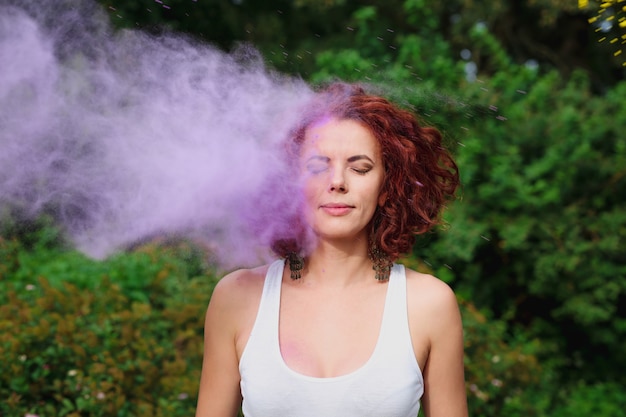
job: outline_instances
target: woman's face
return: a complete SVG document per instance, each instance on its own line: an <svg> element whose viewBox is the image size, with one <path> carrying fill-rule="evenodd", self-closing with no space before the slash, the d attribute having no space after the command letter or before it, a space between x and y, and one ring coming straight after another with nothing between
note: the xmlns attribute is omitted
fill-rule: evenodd
<svg viewBox="0 0 626 417"><path fill-rule="evenodd" d="M328 118L311 125L306 131L300 159L301 172L306 201L306 217L309 224L319 237L327 239L349 239L366 237L368 225L372 218L377 207L385 199L380 195L384 177L384 168L378 141L365 126L355 120Z"/></svg>

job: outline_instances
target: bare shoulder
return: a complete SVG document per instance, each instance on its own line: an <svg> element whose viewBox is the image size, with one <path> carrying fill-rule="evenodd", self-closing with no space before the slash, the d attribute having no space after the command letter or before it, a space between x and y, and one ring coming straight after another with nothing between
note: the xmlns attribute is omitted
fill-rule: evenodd
<svg viewBox="0 0 626 417"><path fill-rule="evenodd" d="M453 301L456 305L456 298L452 289L447 283L432 275L418 272L406 267L407 289L412 298L416 297L421 300L424 298L434 303L448 302Z"/></svg>
<svg viewBox="0 0 626 417"><path fill-rule="evenodd" d="M239 269L229 273L219 280L214 289L211 299L210 306L217 308L238 311L256 300L258 305L262 292L266 273L269 266L265 265L251 269Z"/></svg>
<svg viewBox="0 0 626 417"><path fill-rule="evenodd" d="M216 293L221 297L235 297L244 296L250 292L262 291L264 281L269 265L265 265L250 269L239 269L229 273L219 280L215 288L214 293Z"/></svg>
<svg viewBox="0 0 626 417"><path fill-rule="evenodd" d="M407 286L407 297L409 312L411 316L417 314L441 320L456 320L459 313L458 301L451 287L446 283L432 275L419 272L406 268Z"/></svg>
<svg viewBox="0 0 626 417"><path fill-rule="evenodd" d="M237 357L240 357L246 344L257 314L261 299L266 275L269 266L265 265L254 269L242 269L231 272L222 278L215 287L206 313L205 326L205 335L209 335L207 340L211 340L211 334L219 333L233 342L234 351Z"/></svg>

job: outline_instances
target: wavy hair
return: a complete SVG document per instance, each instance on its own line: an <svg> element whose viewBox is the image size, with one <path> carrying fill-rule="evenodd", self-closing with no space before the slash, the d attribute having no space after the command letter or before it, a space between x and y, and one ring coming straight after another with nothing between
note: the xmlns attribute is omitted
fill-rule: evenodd
<svg viewBox="0 0 626 417"><path fill-rule="evenodd" d="M413 113L398 106L381 96L368 93L360 84L332 83L317 93L305 112L301 121L291 134L286 148L291 160L297 159L308 127L320 118L331 117L342 120L347 119L357 121L369 129L380 145L385 173L381 192L387 196L383 206L378 207L371 222L370 240L393 261L411 251L416 235L425 233L441 222L441 214L444 203L453 198L459 183L458 168L450 152L443 146L441 133L434 127L422 126ZM278 256L286 256L291 252L301 252L303 243L293 239L275 239L271 247ZM303 230L299 219L294 226L294 230Z"/></svg>

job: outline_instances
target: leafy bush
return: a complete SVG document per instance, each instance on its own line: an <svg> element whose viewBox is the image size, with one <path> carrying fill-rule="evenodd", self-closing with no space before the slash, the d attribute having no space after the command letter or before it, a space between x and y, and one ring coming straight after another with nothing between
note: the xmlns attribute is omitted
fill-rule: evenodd
<svg viewBox="0 0 626 417"><path fill-rule="evenodd" d="M0 267L0 291L10 282L26 285L33 284L37 277L43 276L52 286L58 287L70 282L82 289L96 290L100 285L100 281L106 277L122 287L123 293L132 300L147 302L159 295L147 291L152 276L161 276L169 294L180 293L183 284L190 278L210 271L207 252L200 246L189 241L173 237L161 237L142 244L138 244L126 251L117 253L104 260L92 259L80 252L72 249L70 244L52 218L46 214L34 219L26 219L6 217L0 221L0 257L3 261Z"/></svg>
<svg viewBox="0 0 626 417"><path fill-rule="evenodd" d="M462 201L451 206L447 216L452 227L421 252L437 265L445 262L454 266L455 282L482 308L488 308L498 317L506 318L514 329L518 324L541 338L560 345L565 380L584 378L600 381L607 377L624 379L617 364L625 365L622 344L626 320L625 310L621 306L626 296L626 260L623 249L626 233L624 157L625 141L621 132L626 125L624 100L615 93L626 88L622 83L613 92L602 98L591 96L587 77L576 72L570 80L563 80L554 72L538 75L530 88L526 90L527 75L524 70L510 70L496 75L488 84L491 100L504 108L505 121L492 117L477 117L468 126L470 130L457 154L464 185ZM511 92L512 88L526 89L524 94Z"/></svg>
<svg viewBox="0 0 626 417"><path fill-rule="evenodd" d="M541 341L530 339L522 333L511 334L505 321L493 318L479 310L462 295L458 295L464 328L465 372L469 411L470 415L475 417L488 416L542 416L545 410L551 403L551 391L542 389L553 382L555 363L539 363L537 353L549 349ZM414 256L409 256L400 261L408 267L427 273L433 272L428 266Z"/></svg>
<svg viewBox="0 0 626 417"><path fill-rule="evenodd" d="M575 385L571 392L563 392L564 400L565 405L556 408L551 417L587 416L602 417L622 417L626 408L626 394L624 390L624 386L614 382L607 382L592 384L588 384L581 381Z"/></svg>
<svg viewBox="0 0 626 417"><path fill-rule="evenodd" d="M540 347L539 340L528 340L522 333L513 337L507 334L507 327L504 321L489 319L472 305L462 301L463 320L465 337L465 359L466 379L469 409L472 416L541 416L543 405L549 402L549 393L533 393L534 401L528 401L535 387L549 383L552 372L549 365L539 363L536 354Z"/></svg>
<svg viewBox="0 0 626 417"><path fill-rule="evenodd" d="M42 241L34 242L39 249L31 253L15 239L0 239L0 265L4 265L0 279L0 358L0 415L21 417L28 413L44 416L189 416L194 412L202 357L202 331L204 314L215 280L210 271L191 277L188 272L199 272L190 253L196 251L182 241L176 245L144 245L132 252L118 255L111 261L100 262L89 259L73 251L55 247L41 248ZM42 239L53 231L44 229L34 231Z"/></svg>

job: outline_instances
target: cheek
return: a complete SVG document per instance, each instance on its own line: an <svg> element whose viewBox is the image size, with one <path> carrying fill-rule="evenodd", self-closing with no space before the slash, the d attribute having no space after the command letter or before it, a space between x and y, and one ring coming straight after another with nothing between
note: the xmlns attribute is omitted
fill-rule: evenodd
<svg viewBox="0 0 626 417"><path fill-rule="evenodd" d="M301 215L305 223L310 226L313 226L315 222L315 218L317 210L318 200L319 200L318 195L316 191L310 187L304 187L302 190L302 197L303 203L301 207Z"/></svg>
<svg viewBox="0 0 626 417"><path fill-rule="evenodd" d="M317 203L318 203L320 192L320 181L315 178L309 176L302 180L300 190L301 190L301 194L305 204L304 209L307 214L309 214L314 210Z"/></svg>
<svg viewBox="0 0 626 417"><path fill-rule="evenodd" d="M328 179L323 173L319 173L314 175L309 173L300 175L300 186L304 193L307 198L318 195L325 190Z"/></svg>
<svg viewBox="0 0 626 417"><path fill-rule="evenodd" d="M389 194L385 190L384 178L384 174L381 174L378 179L372 187L372 193L375 197L375 202L377 206L383 206L386 202Z"/></svg>

